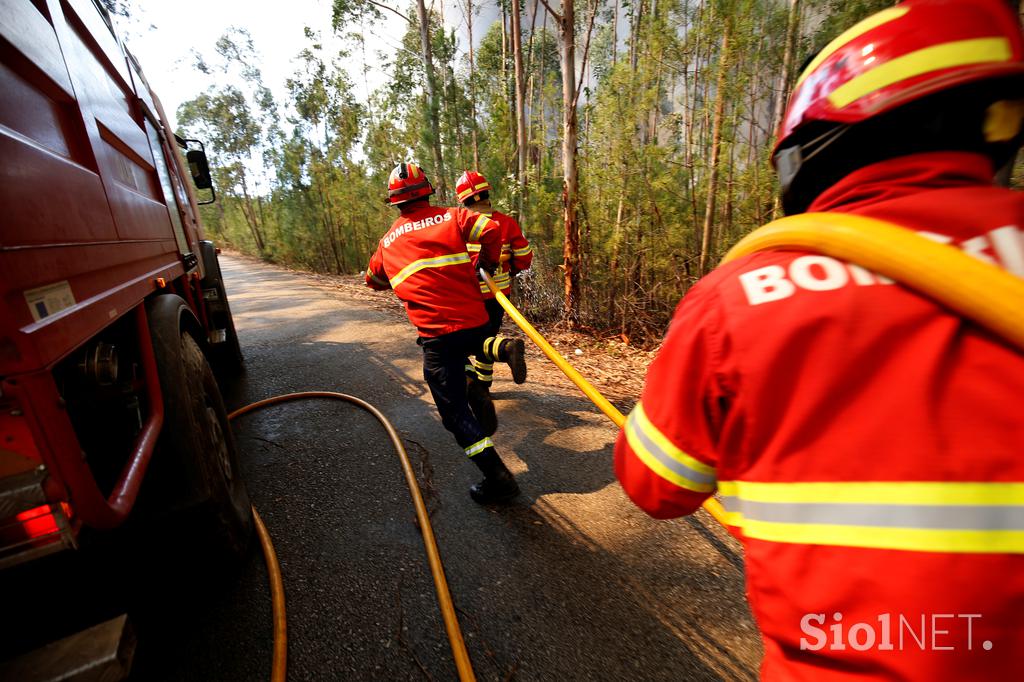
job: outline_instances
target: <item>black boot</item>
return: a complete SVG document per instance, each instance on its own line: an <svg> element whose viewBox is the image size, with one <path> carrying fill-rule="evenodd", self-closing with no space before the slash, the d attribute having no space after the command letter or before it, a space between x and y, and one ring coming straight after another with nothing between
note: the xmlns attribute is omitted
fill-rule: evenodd
<svg viewBox="0 0 1024 682"><path fill-rule="evenodd" d="M501 344L498 350L498 359L508 364L511 370L515 384L522 384L526 381L527 375L527 369L525 353L525 342L521 339L504 339Z"/></svg>
<svg viewBox="0 0 1024 682"><path fill-rule="evenodd" d="M480 504L493 504L509 501L520 493L519 487L511 473L504 464L493 448L488 448L472 458L474 462L485 475L484 480L470 487L470 494L473 500Z"/></svg>
<svg viewBox="0 0 1024 682"><path fill-rule="evenodd" d="M488 384L474 377L467 380L467 396L470 408L483 430L485 435L490 436L494 434L498 426L498 422L493 401L490 394Z"/></svg>

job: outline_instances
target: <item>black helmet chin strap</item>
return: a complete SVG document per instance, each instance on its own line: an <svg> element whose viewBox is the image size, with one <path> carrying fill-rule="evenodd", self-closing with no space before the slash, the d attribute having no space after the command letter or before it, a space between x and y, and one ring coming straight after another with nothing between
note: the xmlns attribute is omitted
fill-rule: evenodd
<svg viewBox="0 0 1024 682"><path fill-rule="evenodd" d="M802 144L796 144L782 149L775 155L774 159L783 198L784 209L787 215L798 211L791 210L788 206L793 206L796 200L791 191L797 177L805 164L845 135L851 129L850 125L839 125L828 130L814 139Z"/></svg>

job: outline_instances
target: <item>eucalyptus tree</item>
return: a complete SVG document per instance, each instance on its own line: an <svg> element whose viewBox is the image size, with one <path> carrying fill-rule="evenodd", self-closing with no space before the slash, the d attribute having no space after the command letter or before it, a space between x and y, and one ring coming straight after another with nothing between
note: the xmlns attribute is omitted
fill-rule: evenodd
<svg viewBox="0 0 1024 682"><path fill-rule="evenodd" d="M417 27L420 35L420 52L425 78L425 116L428 122L428 128L423 135L432 153L436 186L443 197L447 195L447 187L440 133L439 113L440 103L437 91L437 81L434 67L430 33L431 23L423 0L415 0L416 22L407 14L388 4L374 0L333 0L332 22L334 29L338 30L347 25L365 19L378 20L383 17L383 12L388 12L403 19L407 25Z"/></svg>
<svg viewBox="0 0 1024 682"><path fill-rule="evenodd" d="M249 167L260 150L263 131L244 94L235 86L226 86L220 90L209 91L181 104L176 112L179 124L187 135L207 140L214 163L212 169L215 181L225 198L237 197L241 200L240 207L257 252L262 256L266 249L264 215L261 204L258 210L250 186Z"/></svg>

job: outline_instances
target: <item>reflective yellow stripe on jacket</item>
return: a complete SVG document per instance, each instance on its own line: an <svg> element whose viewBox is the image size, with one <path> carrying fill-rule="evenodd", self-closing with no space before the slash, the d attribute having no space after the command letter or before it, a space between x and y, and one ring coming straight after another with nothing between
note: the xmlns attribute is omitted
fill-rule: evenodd
<svg viewBox="0 0 1024 682"><path fill-rule="evenodd" d="M511 278L509 273L502 270L500 270L494 274L492 278L499 289L504 290L511 287ZM490 293L490 289L486 283L480 283L480 291L485 294Z"/></svg>
<svg viewBox="0 0 1024 682"><path fill-rule="evenodd" d="M423 259L416 260L411 263L398 272L395 276L389 279L393 288L397 288L403 281L412 275L426 268L435 268L466 263L470 263L470 258L467 252L458 253Z"/></svg>
<svg viewBox="0 0 1024 682"><path fill-rule="evenodd" d="M630 448L648 468L666 480L680 487L693 492L705 493L714 492L716 477L714 468L688 455L675 445L651 423L644 410L643 403L639 402L629 415L624 430Z"/></svg>
<svg viewBox="0 0 1024 682"><path fill-rule="evenodd" d="M740 527L745 537L776 542L951 553L1024 553L1024 483L910 482L826 482L774 483L721 480L718 485L727 514L727 522Z"/></svg>
<svg viewBox="0 0 1024 682"><path fill-rule="evenodd" d="M490 219L487 215L481 214L475 222L470 232L469 239L468 241L474 242L478 242L484 227Z"/></svg>
<svg viewBox="0 0 1024 682"><path fill-rule="evenodd" d="M509 244L503 244L500 257L500 261L503 263L511 260L512 249ZM469 253L478 253L481 249L481 245L478 243L467 243L467 249ZM519 254L517 249L517 255L523 255ZM528 252L531 249L527 248Z"/></svg>

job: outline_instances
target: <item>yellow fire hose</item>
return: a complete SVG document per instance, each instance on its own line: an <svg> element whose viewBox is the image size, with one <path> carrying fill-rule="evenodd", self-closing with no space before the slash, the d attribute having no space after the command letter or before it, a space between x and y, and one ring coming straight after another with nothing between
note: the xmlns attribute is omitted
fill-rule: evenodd
<svg viewBox="0 0 1024 682"><path fill-rule="evenodd" d="M626 417L574 368L565 359L526 319L501 291L487 272L480 268L480 274L499 302L512 319L561 371L621 430L626 421ZM707 498L702 507L721 524L726 525L724 509L715 498Z"/></svg>
<svg viewBox="0 0 1024 682"><path fill-rule="evenodd" d="M229 421L267 406L287 401L311 398L329 398L350 402L371 413L384 427L399 456L404 476L411 495L433 578L440 608L460 682L473 682L475 677L444 573L442 562L425 504L405 448L395 429L383 414L371 404L353 396L341 393L316 391L286 394L255 402L228 414ZM287 655L287 641L284 592L281 573L270 537L257 512L253 507L254 519L266 562L271 586L274 630L274 644L271 681L284 682L286 677Z"/></svg>
<svg viewBox="0 0 1024 682"><path fill-rule="evenodd" d="M807 213L779 219L749 234L726 254L723 263L757 251L776 249L806 250L830 256L856 264L899 282L903 285L937 301L954 312L992 331L1020 349L1024 349L1024 280L1001 269L972 257L952 246L932 241L898 225L858 215L831 213Z"/></svg>

